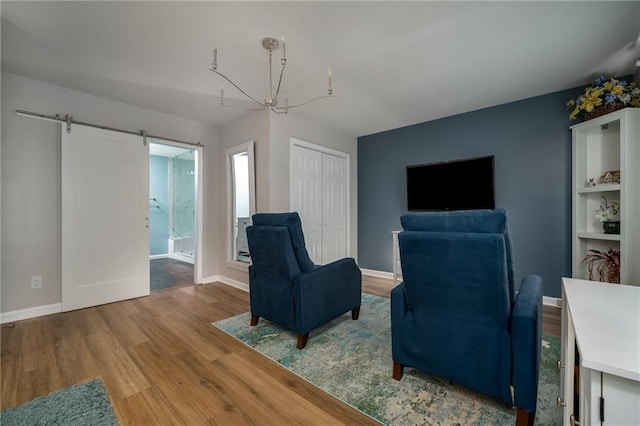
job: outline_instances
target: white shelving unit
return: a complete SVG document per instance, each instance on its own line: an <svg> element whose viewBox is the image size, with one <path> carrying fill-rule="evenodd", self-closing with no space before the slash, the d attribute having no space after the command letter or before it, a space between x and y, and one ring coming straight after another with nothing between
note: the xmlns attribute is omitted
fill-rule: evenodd
<svg viewBox="0 0 640 426"><path fill-rule="evenodd" d="M614 249L620 251L620 283L640 285L640 108L626 108L571 127L573 156L572 172L572 277L579 279L589 279L586 266L581 263L590 249L603 250ZM609 201L617 201L620 205L620 234L604 234L601 224L595 217L603 196ZM586 186L590 177L596 180L605 173L614 170L620 170L620 183L606 184L598 184L593 187Z"/></svg>
<svg viewBox="0 0 640 426"><path fill-rule="evenodd" d="M402 280L402 273L400 256L398 238L398 234L402 231L392 231L393 256L393 285L394 287L399 284Z"/></svg>

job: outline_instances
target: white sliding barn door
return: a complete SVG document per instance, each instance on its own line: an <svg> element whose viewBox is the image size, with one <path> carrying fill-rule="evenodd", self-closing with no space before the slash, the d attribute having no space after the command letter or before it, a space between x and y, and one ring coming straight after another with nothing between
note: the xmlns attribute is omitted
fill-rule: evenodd
<svg viewBox="0 0 640 426"><path fill-rule="evenodd" d="M291 149L291 181L290 204L292 211L297 211L301 217L306 246L311 258L315 263L324 264L345 257L347 253L347 162L345 158L294 144Z"/></svg>
<svg viewBox="0 0 640 426"><path fill-rule="evenodd" d="M73 124L70 135L62 125L62 311L68 311L133 298L149 294L149 252L148 229L149 187L148 179L149 149L140 136Z"/></svg>

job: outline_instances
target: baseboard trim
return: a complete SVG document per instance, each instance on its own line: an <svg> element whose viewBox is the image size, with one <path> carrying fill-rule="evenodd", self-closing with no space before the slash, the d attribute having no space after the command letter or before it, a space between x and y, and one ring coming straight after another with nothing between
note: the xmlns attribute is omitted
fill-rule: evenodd
<svg viewBox="0 0 640 426"><path fill-rule="evenodd" d="M560 308L561 306L562 299L560 298L551 297L547 296L543 296L543 305L545 306L549 306L553 307Z"/></svg>
<svg viewBox="0 0 640 426"><path fill-rule="evenodd" d="M363 275L387 279L393 279L393 273L391 272L374 270L361 268L360 269Z"/></svg>
<svg viewBox="0 0 640 426"><path fill-rule="evenodd" d="M209 284L219 282L244 291L249 293L249 285L243 282L239 281L220 275L216 275L214 276L210 276L206 278L202 281L202 284Z"/></svg>
<svg viewBox="0 0 640 426"><path fill-rule="evenodd" d="M46 305L22 309L20 310L12 311L0 314L0 323L6 323L23 320L62 312L61 303L56 303L54 304Z"/></svg>

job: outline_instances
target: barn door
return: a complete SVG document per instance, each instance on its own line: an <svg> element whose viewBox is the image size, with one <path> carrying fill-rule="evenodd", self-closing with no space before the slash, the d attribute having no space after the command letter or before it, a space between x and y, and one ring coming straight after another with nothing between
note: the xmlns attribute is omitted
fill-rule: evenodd
<svg viewBox="0 0 640 426"><path fill-rule="evenodd" d="M149 188L148 179L149 149L140 136L73 124L70 133L62 126L62 282L62 311L68 311L133 298L149 294L149 245L148 238Z"/></svg>

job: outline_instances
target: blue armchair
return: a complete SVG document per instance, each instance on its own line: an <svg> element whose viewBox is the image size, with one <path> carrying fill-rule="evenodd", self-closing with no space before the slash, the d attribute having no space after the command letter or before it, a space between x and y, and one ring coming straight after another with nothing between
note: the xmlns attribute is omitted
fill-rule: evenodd
<svg viewBox="0 0 640 426"><path fill-rule="evenodd" d="M391 293L393 377L400 381L404 367L412 367L444 378L517 407L517 424L533 424L536 409L541 343L542 279L536 275L527 275L515 293L510 239L506 225L506 215L503 209L485 210L404 214L400 219L404 231L398 234L403 280Z"/></svg>
<svg viewBox="0 0 640 426"><path fill-rule="evenodd" d="M358 319L361 302L361 272L353 258L345 258L322 266L314 264L309 257L305 245L301 222L297 213L265 213L253 215L252 221L253 225L247 228L247 237L252 264L249 268L251 320L251 325L255 326L262 317L298 334L297 349L305 348L310 331L334 319L351 310L353 321Z"/></svg>

